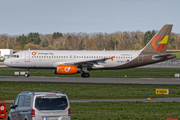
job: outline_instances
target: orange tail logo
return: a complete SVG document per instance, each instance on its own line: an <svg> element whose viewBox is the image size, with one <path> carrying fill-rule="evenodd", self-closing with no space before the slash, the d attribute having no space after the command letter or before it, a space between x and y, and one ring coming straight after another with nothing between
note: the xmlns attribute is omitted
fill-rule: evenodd
<svg viewBox="0 0 180 120"><path fill-rule="evenodd" d="M167 34L164 38L160 37L159 36L154 38L152 42L152 46L157 50L159 50L163 49L165 45L168 41L169 34L168 36ZM161 44L161 46L157 47L155 44L155 42L158 40L162 40L157 44Z"/></svg>

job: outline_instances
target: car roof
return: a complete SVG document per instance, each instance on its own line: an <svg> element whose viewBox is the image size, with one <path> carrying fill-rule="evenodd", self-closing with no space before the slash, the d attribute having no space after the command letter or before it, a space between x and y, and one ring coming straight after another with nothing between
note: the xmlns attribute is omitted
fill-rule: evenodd
<svg viewBox="0 0 180 120"><path fill-rule="evenodd" d="M41 95L50 94L54 94L58 95L56 94L61 95L67 95L59 91L55 91L45 92L31 92L27 91L23 91L18 95Z"/></svg>

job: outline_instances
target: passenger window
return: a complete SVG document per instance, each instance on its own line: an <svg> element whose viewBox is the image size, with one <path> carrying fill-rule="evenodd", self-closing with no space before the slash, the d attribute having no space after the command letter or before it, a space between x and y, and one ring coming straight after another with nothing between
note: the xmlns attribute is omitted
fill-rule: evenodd
<svg viewBox="0 0 180 120"><path fill-rule="evenodd" d="M38 57L41 58L41 56Z"/></svg>
<svg viewBox="0 0 180 120"><path fill-rule="evenodd" d="M33 57L36 58L36 56Z"/></svg>
<svg viewBox="0 0 180 120"><path fill-rule="evenodd" d="M30 105L31 97L29 96L25 96L24 102L23 106L25 107L29 107Z"/></svg>
<svg viewBox="0 0 180 120"><path fill-rule="evenodd" d="M18 107L23 107L23 104L25 96L23 95L22 94L19 98Z"/></svg>
<svg viewBox="0 0 180 120"><path fill-rule="evenodd" d="M19 58L19 55L17 55L17 58Z"/></svg>
<svg viewBox="0 0 180 120"><path fill-rule="evenodd" d="M38 56L37 57L38 59Z"/></svg>
<svg viewBox="0 0 180 120"><path fill-rule="evenodd" d="M33 56L32 57L33 59Z"/></svg>
<svg viewBox="0 0 180 120"><path fill-rule="evenodd" d="M43 57L46 58L46 56Z"/></svg>
<svg viewBox="0 0 180 120"><path fill-rule="evenodd" d="M43 56L42 57L43 59Z"/></svg>

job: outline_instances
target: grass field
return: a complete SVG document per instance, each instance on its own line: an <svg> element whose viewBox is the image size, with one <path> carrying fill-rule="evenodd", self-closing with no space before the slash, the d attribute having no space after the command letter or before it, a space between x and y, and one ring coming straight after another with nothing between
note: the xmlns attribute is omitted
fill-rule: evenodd
<svg viewBox="0 0 180 120"><path fill-rule="evenodd" d="M109 78L123 78L125 75L130 78L174 78L174 74L176 73L180 73L180 68L132 68L130 69L112 70L101 70L103 71L97 70L93 71L89 71L90 75L90 77L94 77ZM30 76L42 76L59 77L81 77L81 75L80 74L68 75L59 75L53 74L53 70L47 69L33 69L31 70L30 71ZM11 68L0 68L0 76L13 76L15 71L26 71L24 70L14 70Z"/></svg>
<svg viewBox="0 0 180 120"><path fill-rule="evenodd" d="M166 120L166 118L180 118L180 116L179 112L180 108L179 103L175 102L167 102L169 103L161 102L155 103L131 102L92 102L78 103L72 102L70 103L71 107L71 119L74 120ZM8 112L10 104L7 104Z"/></svg>
<svg viewBox="0 0 180 120"><path fill-rule="evenodd" d="M148 97L153 98L161 98L176 97L180 97L180 87L178 86L165 86L145 85L112 85L92 84L71 84L43 83L7 83L2 83L4 82L0 83L0 100L14 100L18 94L22 91L42 92L55 90L64 92L68 95L69 99L111 99L136 98L146 98L146 94L148 94ZM156 95L155 93L155 89L158 88L168 88L169 90L169 95Z"/></svg>
<svg viewBox="0 0 180 120"><path fill-rule="evenodd" d="M180 52L176 52L172 54L176 54L176 58L180 58Z"/></svg>

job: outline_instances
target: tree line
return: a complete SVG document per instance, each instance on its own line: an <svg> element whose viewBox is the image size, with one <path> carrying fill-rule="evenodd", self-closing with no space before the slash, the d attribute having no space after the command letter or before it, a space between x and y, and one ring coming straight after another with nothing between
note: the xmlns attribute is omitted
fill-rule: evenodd
<svg viewBox="0 0 180 120"><path fill-rule="evenodd" d="M153 30L144 32L138 30L136 31L126 31L122 32L120 31L113 33L81 33L83 32L77 33L65 33L55 32L52 34L48 34L30 33L26 35L12 36L11 36L7 34L0 34L0 49L5 49L24 50L28 50L29 48L32 50L105 50L114 50L116 47L116 50L139 50L143 48L156 33L157 31ZM179 50L180 48L180 34L172 33L169 41L168 48L170 50Z"/></svg>

